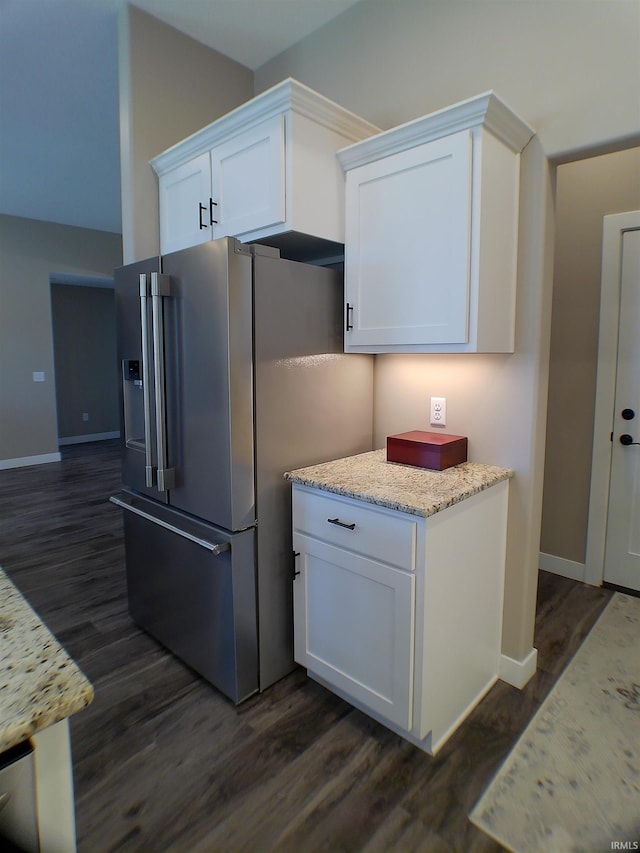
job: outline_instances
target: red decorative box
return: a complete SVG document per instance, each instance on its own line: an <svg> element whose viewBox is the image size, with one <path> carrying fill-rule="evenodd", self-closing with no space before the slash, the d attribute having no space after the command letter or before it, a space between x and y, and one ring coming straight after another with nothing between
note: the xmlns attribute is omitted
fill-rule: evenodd
<svg viewBox="0 0 640 853"><path fill-rule="evenodd" d="M467 461L467 451L468 441L467 437L415 430L387 437L387 461L406 464L440 471Z"/></svg>

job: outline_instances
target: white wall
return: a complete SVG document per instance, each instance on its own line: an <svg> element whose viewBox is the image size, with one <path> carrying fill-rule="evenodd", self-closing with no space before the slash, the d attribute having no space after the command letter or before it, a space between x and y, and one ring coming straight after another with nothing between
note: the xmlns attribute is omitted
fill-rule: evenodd
<svg viewBox="0 0 640 853"><path fill-rule="evenodd" d="M381 446L387 434L413 428L428 428L428 398L432 393L448 397L448 431L470 436L470 459L514 467L509 510L508 557L504 617L503 653L523 661L533 641L543 479L554 233L553 178L544 157L566 158L586 149L603 150L640 135L640 3L612 0L544 2L488 0L481 2L427 2L423 0L363 0L340 17L256 71L256 93L290 74L385 129L492 88L539 133L522 156L521 209L516 353L504 356L380 356L376 358L375 409L376 443Z"/></svg>

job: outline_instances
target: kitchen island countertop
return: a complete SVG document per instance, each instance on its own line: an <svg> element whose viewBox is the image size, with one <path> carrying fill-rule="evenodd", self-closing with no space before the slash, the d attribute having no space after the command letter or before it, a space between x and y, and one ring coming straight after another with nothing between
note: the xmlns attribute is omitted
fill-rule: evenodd
<svg viewBox="0 0 640 853"><path fill-rule="evenodd" d="M287 472L284 477L292 482L419 516L428 517L479 492L513 476L513 470L474 462L467 462L439 471L386 461L386 450L381 449Z"/></svg>
<svg viewBox="0 0 640 853"><path fill-rule="evenodd" d="M2 570L0 568L0 753L19 743L32 735L68 717L89 705L93 698L93 687L88 680Z"/></svg>

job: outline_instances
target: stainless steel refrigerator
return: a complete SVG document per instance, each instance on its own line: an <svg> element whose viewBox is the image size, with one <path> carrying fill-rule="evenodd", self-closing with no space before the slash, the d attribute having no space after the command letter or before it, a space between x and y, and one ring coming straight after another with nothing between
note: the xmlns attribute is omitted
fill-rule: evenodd
<svg viewBox="0 0 640 853"><path fill-rule="evenodd" d="M111 500L123 508L129 610L134 621L236 703L273 683L293 669L291 505L290 485L283 480L284 471L372 448L372 356L342 353L343 277L335 270L282 259L274 248L244 245L232 238L226 238L118 269L115 276L119 358L122 374L123 491Z"/></svg>

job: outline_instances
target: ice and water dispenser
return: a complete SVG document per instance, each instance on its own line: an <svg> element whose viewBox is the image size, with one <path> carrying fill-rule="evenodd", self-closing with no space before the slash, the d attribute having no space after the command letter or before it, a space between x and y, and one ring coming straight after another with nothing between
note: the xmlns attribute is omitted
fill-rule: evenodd
<svg viewBox="0 0 640 853"><path fill-rule="evenodd" d="M144 397L143 393L142 368L141 361L137 359L124 359L122 363L123 397L125 442L127 447L143 451L145 446Z"/></svg>

